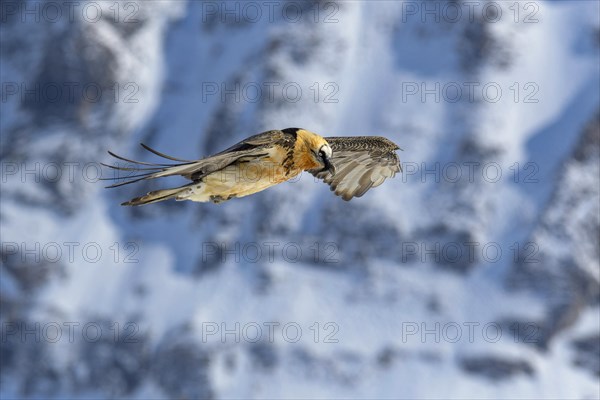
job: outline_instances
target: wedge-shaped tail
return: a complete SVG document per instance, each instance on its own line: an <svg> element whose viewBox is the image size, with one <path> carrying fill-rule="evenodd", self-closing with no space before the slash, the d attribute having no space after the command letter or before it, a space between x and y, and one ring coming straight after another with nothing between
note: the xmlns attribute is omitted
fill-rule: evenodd
<svg viewBox="0 0 600 400"><path fill-rule="evenodd" d="M160 190L152 191L142 196L134 198L121 204L121 205L126 206L135 206L149 204L157 202L175 198L176 199L183 199L182 194L187 193L190 186L195 184L189 184L184 186L176 188L170 189L164 189Z"/></svg>
<svg viewBox="0 0 600 400"><path fill-rule="evenodd" d="M122 176L116 176L109 178L102 178L102 180L115 180L120 181L107 187L112 188L121 186L144 180L176 175L183 175L187 172L196 170L198 166L199 161L183 160L166 155L155 150L146 145L140 144L143 148L163 158L179 162L175 164L171 164L151 163L133 160L120 156L110 151L107 152L116 159L127 162L127 165L112 165L101 163L104 166L117 171L124 172Z"/></svg>
<svg viewBox="0 0 600 400"><path fill-rule="evenodd" d="M203 178L232 164L241 159L250 160L265 156L266 154L263 148L244 141L218 154L198 160L188 160L172 157L153 149L146 145L140 144L144 149L166 160L175 161L175 163L153 163L133 160L118 155L109 151L110 155L118 160L126 162L122 165L112 165L101 163L106 167L119 172L113 177L100 179L118 181L106 187L113 188L141 181L171 176L181 176L193 182L176 188L171 188L153 191L121 204L124 205L140 205L153 203L174 198L178 200L184 200L200 188Z"/></svg>

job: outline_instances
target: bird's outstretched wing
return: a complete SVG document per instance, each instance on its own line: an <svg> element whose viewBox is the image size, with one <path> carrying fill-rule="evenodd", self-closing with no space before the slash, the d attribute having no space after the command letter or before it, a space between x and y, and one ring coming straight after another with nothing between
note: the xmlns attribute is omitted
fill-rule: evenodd
<svg viewBox="0 0 600 400"><path fill-rule="evenodd" d="M109 154L117 159L128 163L123 165L112 165L101 163L106 167L120 172L112 177L100 179L105 180L117 180L118 182L107 187L110 188L125 185L139 181L169 176L179 175L191 180L196 181L213 172L220 170L241 159L261 157L265 155L265 150L275 144L282 144L287 141L293 141L290 135L278 130L274 130L257 134L239 142L227 149L212 156L197 160L186 160L172 157L153 149L146 145L140 144L143 148L165 159L177 162L168 164L160 163L151 163L132 160L115 154L109 150Z"/></svg>
<svg viewBox="0 0 600 400"><path fill-rule="evenodd" d="M348 201L354 197L362 197L370 188L379 186L388 178L394 177L397 172L401 171L400 160L396 153L399 148L396 144L383 137L360 136L358 137L325 137L333 151L331 161L337 171L332 175L329 171L320 169L308 170L311 174L327 183L335 194Z"/></svg>

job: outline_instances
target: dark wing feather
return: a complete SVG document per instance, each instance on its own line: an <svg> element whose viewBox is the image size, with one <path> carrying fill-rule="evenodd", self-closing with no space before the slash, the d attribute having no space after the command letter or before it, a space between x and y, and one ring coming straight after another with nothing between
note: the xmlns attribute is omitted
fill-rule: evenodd
<svg viewBox="0 0 600 400"><path fill-rule="evenodd" d="M293 145L293 137L281 131L276 130L261 133L250 137L217 154L198 160L185 160L172 157L153 149L146 145L140 144L144 149L166 159L180 162L168 164L158 164L132 160L117 155L109 151L110 155L129 164L123 166L117 165L105 165L113 170L122 171L129 172L120 176L116 175L110 178L101 178L105 180L125 180L108 186L108 188L116 187L144 180L170 176L179 175L196 182L211 173L223 169L241 158L265 156L264 149L275 144L288 145ZM143 172L142 174L132 174L132 172ZM151 166L144 169L140 166Z"/></svg>
<svg viewBox="0 0 600 400"><path fill-rule="evenodd" d="M381 137L360 136L360 137L325 137L332 149L331 163L337 168L333 176L329 171L317 169L308 171L313 175L327 183L335 194L347 201L355 197L361 197L371 188L379 186L388 178L394 177L397 172L401 171L400 161L396 152L400 148L388 139Z"/></svg>
<svg viewBox="0 0 600 400"><path fill-rule="evenodd" d="M271 130L254 135L247 138L216 154L217 155L251 149L259 147L263 148L272 146L276 143L285 147L294 145L295 139L292 135L279 130Z"/></svg>

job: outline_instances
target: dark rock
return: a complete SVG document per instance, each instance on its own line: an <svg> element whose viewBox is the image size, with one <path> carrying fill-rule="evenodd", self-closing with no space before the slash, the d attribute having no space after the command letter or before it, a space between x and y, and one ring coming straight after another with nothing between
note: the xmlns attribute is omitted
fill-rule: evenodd
<svg viewBox="0 0 600 400"><path fill-rule="evenodd" d="M376 357L377 365L383 368L387 368L390 367L397 357L398 355L397 351L391 347L387 346L380 350Z"/></svg>
<svg viewBox="0 0 600 400"><path fill-rule="evenodd" d="M273 369L279 362L278 358L278 354L274 345L266 343L259 342L251 345L249 349L249 353L254 365L266 369Z"/></svg>
<svg viewBox="0 0 600 400"><path fill-rule="evenodd" d="M64 377L54 361L51 347L52 343L46 340L43 335L41 322L20 319L2 322L2 339L0 343L0 382L7 381L17 378L17 384L21 394L25 397L34 397L41 398L56 395L66 384Z"/></svg>
<svg viewBox="0 0 600 400"><path fill-rule="evenodd" d="M418 237L416 254L405 244L407 250L404 255L407 256L412 253L412 260L427 264L431 263L443 269L462 274L468 273L480 260L481 249L477 240L469 231L465 230L455 229L443 223L440 223L418 233Z"/></svg>
<svg viewBox="0 0 600 400"><path fill-rule="evenodd" d="M70 370L75 387L84 390L95 389L111 397L129 395L135 390L146 377L149 369L150 354L148 346L148 337L141 333L137 332L137 325L134 326L135 332L125 326L113 325L109 322L99 322L101 336L95 341L96 328L83 329L82 340L77 358L72 364Z"/></svg>
<svg viewBox="0 0 600 400"><path fill-rule="evenodd" d="M541 331L538 344L542 348L546 348L551 339L559 332L573 325L586 307L597 305L600 300L600 285L590 266L600 263L600 251L597 244L600 240L600 216L597 204L599 194L597 178L584 172L589 169L597 169L600 162L600 124L597 119L600 113L596 113L581 133L579 141L570 157L564 162L563 169L551 198L540 218L540 222L527 241L534 245L535 254L520 254L508 275L506 285L511 290L528 290L543 298L547 308L545 321L540 321ZM574 248L578 251L557 252L556 243L560 243L565 248ZM585 182L573 181L573 175L586 180Z"/></svg>
<svg viewBox="0 0 600 400"><path fill-rule="evenodd" d="M167 335L159 346L152 360L152 375L161 389L171 398L188 399L210 399L214 397L208 373L211 358L198 345L190 340L183 340Z"/></svg>
<svg viewBox="0 0 600 400"><path fill-rule="evenodd" d="M513 360L492 355L488 356L467 357L460 360L460 367L467 372L471 374L481 376L496 381L507 379L517 375L524 375L533 376L535 371L532 366L525 360Z"/></svg>
<svg viewBox="0 0 600 400"><path fill-rule="evenodd" d="M546 324L546 320L538 321L529 321L516 318L509 317L498 320L498 323L502 329L510 335L515 342L522 343L534 347L539 350L546 350L550 339L552 335Z"/></svg>
<svg viewBox="0 0 600 400"><path fill-rule="evenodd" d="M0 251L0 257L3 263L1 269L3 274L7 274L18 283L20 289L27 293L30 293L43 286L49 283L51 279L62 276L66 270L60 261L53 262L46 260L43 256L43 244L37 243L21 243L18 254L10 254ZM22 252L36 249L31 254Z"/></svg>
<svg viewBox="0 0 600 400"><path fill-rule="evenodd" d="M600 377L600 334L595 334L575 340L572 344L576 351L576 355L574 361L575 365L579 366L588 370L597 377Z"/></svg>

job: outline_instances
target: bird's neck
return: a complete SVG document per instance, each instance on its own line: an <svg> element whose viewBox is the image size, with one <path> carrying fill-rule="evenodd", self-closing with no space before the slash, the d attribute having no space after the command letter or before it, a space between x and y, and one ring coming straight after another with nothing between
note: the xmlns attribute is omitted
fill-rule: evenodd
<svg viewBox="0 0 600 400"><path fill-rule="evenodd" d="M321 165L313 159L312 155L311 146L310 144L303 135L298 135L294 148L293 156L294 164L294 168L302 170L307 170L316 168Z"/></svg>

